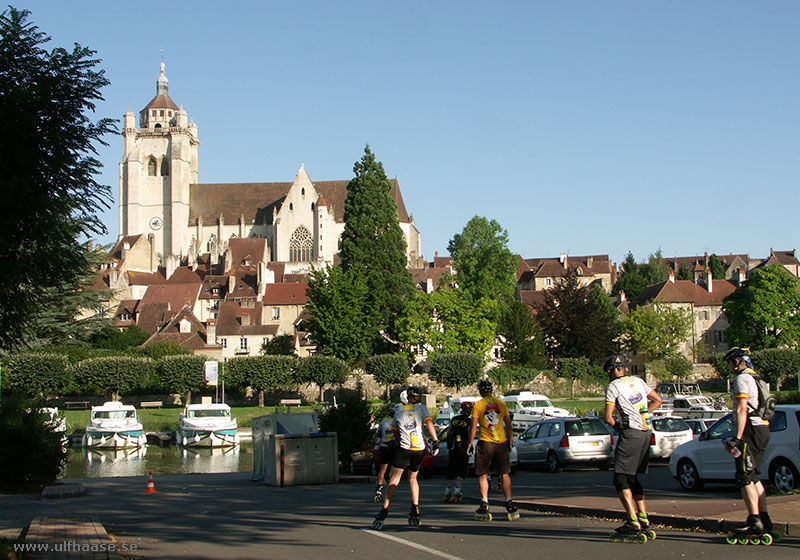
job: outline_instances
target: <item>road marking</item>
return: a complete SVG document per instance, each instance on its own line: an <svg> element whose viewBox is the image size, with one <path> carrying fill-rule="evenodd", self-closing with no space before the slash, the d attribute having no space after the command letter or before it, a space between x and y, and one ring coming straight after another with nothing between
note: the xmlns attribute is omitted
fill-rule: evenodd
<svg viewBox="0 0 800 560"><path fill-rule="evenodd" d="M451 560L464 560L459 557L448 554L404 539L393 536L389 534L383 533L369 529L362 529L364 532L402 544L428 553L433 555Z"/></svg>

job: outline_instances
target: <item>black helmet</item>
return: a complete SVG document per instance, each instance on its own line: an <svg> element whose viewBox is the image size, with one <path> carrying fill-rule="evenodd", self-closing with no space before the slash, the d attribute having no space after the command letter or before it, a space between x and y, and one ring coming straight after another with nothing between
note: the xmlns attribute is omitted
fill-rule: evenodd
<svg viewBox="0 0 800 560"><path fill-rule="evenodd" d="M406 390L406 395L409 401L415 400L418 403L421 399L422 392L420 388L416 386L409 386Z"/></svg>
<svg viewBox="0 0 800 560"><path fill-rule="evenodd" d="M487 379L483 379L478 382L477 386L479 393L484 394L490 394L493 390L493 385L491 381Z"/></svg>
<svg viewBox="0 0 800 560"><path fill-rule="evenodd" d="M604 371L607 373L611 373L613 369L614 370L618 368L624 368L625 366L622 356L614 354L607 357L604 361L602 366Z"/></svg>
<svg viewBox="0 0 800 560"><path fill-rule="evenodd" d="M730 361L739 360L744 362L748 367L752 367L752 360L750 355L749 348L733 347L725 354L724 359L726 361Z"/></svg>

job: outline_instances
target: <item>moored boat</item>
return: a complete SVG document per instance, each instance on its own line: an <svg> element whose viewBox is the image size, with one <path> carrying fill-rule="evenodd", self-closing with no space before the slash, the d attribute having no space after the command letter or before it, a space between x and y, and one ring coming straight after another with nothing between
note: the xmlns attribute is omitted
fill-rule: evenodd
<svg viewBox="0 0 800 560"><path fill-rule="evenodd" d="M110 449L116 449L142 446L146 444L146 439L142 425L139 420L135 407L114 401L105 403L101 406L93 406L91 410L90 423L86 427L82 440L82 446L91 448Z"/></svg>
<svg viewBox="0 0 800 560"><path fill-rule="evenodd" d="M180 417L180 422L177 434L177 444L187 447L222 447L236 445L240 442L237 420L232 418L230 406L218 402L217 404L191 404L187 405Z"/></svg>

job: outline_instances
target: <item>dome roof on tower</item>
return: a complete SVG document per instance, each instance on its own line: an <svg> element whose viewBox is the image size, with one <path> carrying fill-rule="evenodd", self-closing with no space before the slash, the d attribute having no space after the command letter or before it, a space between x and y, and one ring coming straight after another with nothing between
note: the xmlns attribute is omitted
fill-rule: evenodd
<svg viewBox="0 0 800 560"><path fill-rule="evenodd" d="M168 109L179 110L178 105L168 96L168 80L165 74L165 64L162 60L160 67L160 74L157 80L157 94L145 107L143 111L150 109Z"/></svg>

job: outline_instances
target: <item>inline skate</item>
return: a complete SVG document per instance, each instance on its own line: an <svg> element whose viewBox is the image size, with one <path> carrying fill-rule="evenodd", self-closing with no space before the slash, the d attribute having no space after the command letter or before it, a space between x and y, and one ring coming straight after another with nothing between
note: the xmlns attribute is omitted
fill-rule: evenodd
<svg viewBox="0 0 800 560"><path fill-rule="evenodd" d="M489 511L488 504L487 502L481 502L480 506L475 512L475 520L484 521L492 521L492 515Z"/></svg>
<svg viewBox="0 0 800 560"><path fill-rule="evenodd" d="M507 512L507 517L509 521L514 521L520 519L520 516L517 505L516 507L511 500L508 500L505 505Z"/></svg>
<svg viewBox="0 0 800 560"><path fill-rule="evenodd" d="M765 531L765 526L760 516L756 515L748 515L747 522L743 525L734 529L732 533L726 537L727 544L757 545L762 544L767 546L772 544L774 540L771 534Z"/></svg>
<svg viewBox="0 0 800 560"><path fill-rule="evenodd" d="M616 528L614 533L610 536L610 540L614 542L637 543L642 544L647 542L648 538L646 534L642 531L642 527L637 523L628 520L621 526Z"/></svg>
<svg viewBox="0 0 800 560"><path fill-rule="evenodd" d="M375 503L379 503L384 500L383 499L383 495L384 485L382 484L378 484L375 491L374 497L374 501Z"/></svg>
<svg viewBox="0 0 800 560"><path fill-rule="evenodd" d="M420 527L421 523L419 505L412 505L408 518L408 524L412 527Z"/></svg>
<svg viewBox="0 0 800 560"><path fill-rule="evenodd" d="M372 524L372 529L376 530L380 530L383 528L384 522L388 515L388 508L382 508L377 515L376 515Z"/></svg>

